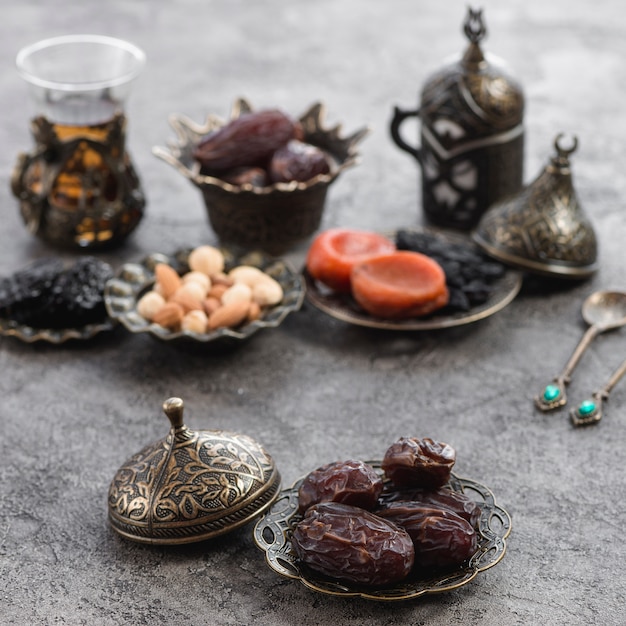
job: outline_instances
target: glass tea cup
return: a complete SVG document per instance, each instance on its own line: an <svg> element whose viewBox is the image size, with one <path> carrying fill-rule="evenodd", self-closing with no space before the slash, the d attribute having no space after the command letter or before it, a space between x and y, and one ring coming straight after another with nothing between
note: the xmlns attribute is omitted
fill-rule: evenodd
<svg viewBox="0 0 626 626"><path fill-rule="evenodd" d="M43 40L20 50L16 59L18 71L27 83L35 111L30 126L36 145L33 153L20 155L12 176L12 191L19 199L22 216L30 231L53 243L88 248L104 247L120 243L132 232L142 218L145 200L139 180L125 147L125 105L133 82L145 65L145 55L137 46L119 39L96 35L70 35Z"/></svg>

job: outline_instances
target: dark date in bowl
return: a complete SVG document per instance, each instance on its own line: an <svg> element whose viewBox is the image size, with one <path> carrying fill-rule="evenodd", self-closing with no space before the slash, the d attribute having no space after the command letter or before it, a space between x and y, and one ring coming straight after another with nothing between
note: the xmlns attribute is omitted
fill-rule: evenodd
<svg viewBox="0 0 626 626"><path fill-rule="evenodd" d="M166 148L153 147L153 154L171 165L201 191L211 227L223 243L258 249L274 254L281 254L291 246L308 237L318 229L324 210L328 189L344 170L354 166L358 162L357 144L370 132L366 126L345 137L339 134L340 125L327 129L324 124L325 108L322 103L315 103L298 119L303 135L303 141L322 150L326 154L330 166L328 172L319 174L306 181L274 182L268 185L260 186L247 182L236 184L202 171L201 165L194 157L194 150L205 136L225 125L225 121L214 115L209 115L205 124L200 125L181 115L171 115L169 121L177 135L177 141ZM231 114L232 120L252 111L251 105L242 97L234 102Z"/></svg>
<svg viewBox="0 0 626 626"><path fill-rule="evenodd" d="M253 537L256 544L265 554L266 563L275 572L285 577L297 580L312 590L325 594L349 597L360 597L373 600L388 601L406 600L429 594L447 591L464 586L480 573L497 564L504 556L506 549L506 540L511 530L511 519L509 514L497 504L494 495L490 489L480 483L451 474L448 485L452 490L464 493L476 501L481 510L477 531L478 535L477 549L471 558L460 567L435 573L428 577L416 572L400 582L380 589L351 584L316 573L299 560L291 544L291 534L302 517L298 510L298 491L303 479L298 480L290 488L283 490L270 509L255 525ZM380 461L369 462L376 470L380 471Z"/></svg>

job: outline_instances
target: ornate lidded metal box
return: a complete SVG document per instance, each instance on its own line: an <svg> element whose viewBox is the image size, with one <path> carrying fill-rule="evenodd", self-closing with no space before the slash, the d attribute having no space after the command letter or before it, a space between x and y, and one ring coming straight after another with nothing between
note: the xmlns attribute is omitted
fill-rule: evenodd
<svg viewBox="0 0 626 626"><path fill-rule="evenodd" d="M470 9L463 28L470 43L462 57L433 74L423 86L419 108L410 112L395 108L390 130L395 143L416 158L421 168L423 210L429 221L440 226L469 230L474 227L487 208L496 201L519 190L523 180L524 134L523 124L524 96L520 85L508 75L500 61L483 52L480 45L487 32L481 12ZM400 127L408 117L419 117L421 121L421 147L412 147L401 137Z"/></svg>
<svg viewBox="0 0 626 626"><path fill-rule="evenodd" d="M245 435L223 431L192 431L183 422L183 401L179 398L170 398L164 404L163 408L171 423L171 429L166 438L147 446L131 458L119 469L111 483L108 496L109 520L114 530L126 538L147 544L180 544L200 541L224 534L245 524L267 509L278 496L281 480L272 458L257 442Z"/></svg>

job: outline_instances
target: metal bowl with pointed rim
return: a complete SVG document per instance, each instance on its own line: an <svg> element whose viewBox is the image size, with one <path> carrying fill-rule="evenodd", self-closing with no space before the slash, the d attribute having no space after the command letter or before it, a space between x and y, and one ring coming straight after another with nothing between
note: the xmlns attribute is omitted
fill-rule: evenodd
<svg viewBox="0 0 626 626"><path fill-rule="evenodd" d="M210 114L202 126L182 115L172 114L169 121L177 136L177 141L169 143L167 148L153 147L153 154L171 165L202 192L211 226L223 243L259 248L277 255L317 231L323 214L328 188L342 172L358 162L357 144L370 132L367 126L345 137L340 135L341 125L330 128L324 126L325 108L322 103L314 103L299 119L304 135L304 141L322 149L328 157L330 164L330 173L320 174L305 182L281 182L262 187L250 184L234 185L216 177L203 174L199 164L193 157L193 149L206 134L224 126L225 120ZM232 105L231 120L254 110L245 99L240 98Z"/></svg>

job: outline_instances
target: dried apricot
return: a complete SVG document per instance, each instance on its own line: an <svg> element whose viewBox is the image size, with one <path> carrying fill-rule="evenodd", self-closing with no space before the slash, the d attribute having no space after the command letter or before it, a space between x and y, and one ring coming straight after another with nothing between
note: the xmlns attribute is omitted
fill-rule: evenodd
<svg viewBox="0 0 626 626"><path fill-rule="evenodd" d="M350 278L352 294L360 306L372 315L383 318L396 319L424 316L446 305L448 301L445 273L437 262L423 254L404 251L399 251L371 258L353 265Z"/></svg>
<svg viewBox="0 0 626 626"><path fill-rule="evenodd" d="M387 238L377 233L341 228L334 228L322 232L315 238L308 251L306 262L306 267L311 277L338 292L350 292L351 286L350 275L354 265L374 256L395 251L395 245Z"/></svg>

